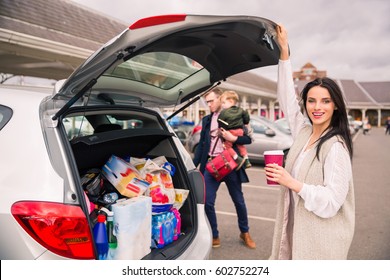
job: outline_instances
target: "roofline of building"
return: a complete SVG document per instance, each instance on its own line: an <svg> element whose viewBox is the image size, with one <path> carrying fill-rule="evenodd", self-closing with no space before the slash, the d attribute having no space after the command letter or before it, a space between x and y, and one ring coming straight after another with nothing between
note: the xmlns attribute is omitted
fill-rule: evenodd
<svg viewBox="0 0 390 280"><path fill-rule="evenodd" d="M264 91L260 89L256 89L249 87L240 85L230 82L223 82L221 86L224 87L226 87L232 90L240 92L244 92L252 95L255 96L267 98L275 99L276 98L276 94L271 92Z"/></svg>
<svg viewBox="0 0 390 280"><path fill-rule="evenodd" d="M43 51L46 53L54 53L60 55L67 56L67 57L71 56L84 59L91 55L93 52L93 50L88 50L84 48L77 47L70 45L66 44L29 35L13 31L6 29L0 28L0 42L1 42L18 47L24 47L41 51Z"/></svg>

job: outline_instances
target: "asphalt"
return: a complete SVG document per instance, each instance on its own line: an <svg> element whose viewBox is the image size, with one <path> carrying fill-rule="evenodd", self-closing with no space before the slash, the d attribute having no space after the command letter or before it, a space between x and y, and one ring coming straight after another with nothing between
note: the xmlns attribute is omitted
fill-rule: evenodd
<svg viewBox="0 0 390 280"><path fill-rule="evenodd" d="M373 128L368 134L364 135L361 131L354 143L354 148L353 167L355 191L356 211L356 223L355 234L349 254L349 259L362 260L390 260L390 135L385 135L384 128Z"/></svg>

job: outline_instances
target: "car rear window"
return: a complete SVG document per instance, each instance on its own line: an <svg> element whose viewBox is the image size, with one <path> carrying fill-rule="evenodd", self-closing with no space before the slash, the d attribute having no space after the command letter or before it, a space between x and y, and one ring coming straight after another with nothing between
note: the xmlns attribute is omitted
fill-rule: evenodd
<svg viewBox="0 0 390 280"><path fill-rule="evenodd" d="M88 120L85 116L68 116L70 117L65 117L62 121L68 137L70 139L74 139L72 138L83 136L92 135L94 130Z"/></svg>
<svg viewBox="0 0 390 280"><path fill-rule="evenodd" d="M13 113L12 111L13 110L8 107L1 105L0 106L0 130L6 125L11 118Z"/></svg>
<svg viewBox="0 0 390 280"><path fill-rule="evenodd" d="M169 89L186 79L203 68L199 63L185 56L179 54L166 52L150 52L135 56L117 66L105 73L105 76L109 76L127 79L145 83L164 89Z"/></svg>
<svg viewBox="0 0 390 280"><path fill-rule="evenodd" d="M79 137L93 135L91 134L114 130L129 129L140 129L144 127L144 121L140 119L134 118L134 116L120 115L100 114L102 115L90 115L68 116L63 118L62 122L67 134L69 140Z"/></svg>

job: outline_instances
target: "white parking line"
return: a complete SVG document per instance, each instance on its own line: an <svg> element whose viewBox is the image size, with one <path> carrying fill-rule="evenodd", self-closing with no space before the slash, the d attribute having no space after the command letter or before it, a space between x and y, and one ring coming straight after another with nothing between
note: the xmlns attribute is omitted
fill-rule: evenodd
<svg viewBox="0 0 390 280"><path fill-rule="evenodd" d="M242 184L243 187L250 188L258 189L267 190L274 191L278 191L281 189L277 186L274 187L264 186L251 185L247 184Z"/></svg>
<svg viewBox="0 0 390 280"><path fill-rule="evenodd" d="M261 190L278 191L280 190L279 186L267 186L255 185L245 184L246 183L242 184L242 187L249 188L257 189ZM221 183L224 184L226 186L224 182Z"/></svg>
<svg viewBox="0 0 390 280"><path fill-rule="evenodd" d="M264 172L264 168L260 167L252 167L248 169L245 169L245 172Z"/></svg>
<svg viewBox="0 0 390 280"><path fill-rule="evenodd" d="M260 220L264 221L275 222L275 219L268 218L264 217L255 216L251 215L248 215L248 218L253 219ZM236 213L227 212L221 211L216 211L217 214L231 216L235 216L235 217L237 216Z"/></svg>
<svg viewBox="0 0 390 280"><path fill-rule="evenodd" d="M279 191L279 187L278 186L274 187L257 185L246 184L242 184L243 187L248 188L256 189L260 190L275 191ZM270 222L275 222L275 219L264 217L249 215L248 214L248 218L258 220ZM236 213L221 211L216 211L216 213L222 215L238 217ZM248 172L264 172L264 169L262 168L254 167L256 168L251 168L245 171Z"/></svg>
<svg viewBox="0 0 390 280"><path fill-rule="evenodd" d="M360 128L355 134L353 137L352 142L355 142L356 139L360 133Z"/></svg>

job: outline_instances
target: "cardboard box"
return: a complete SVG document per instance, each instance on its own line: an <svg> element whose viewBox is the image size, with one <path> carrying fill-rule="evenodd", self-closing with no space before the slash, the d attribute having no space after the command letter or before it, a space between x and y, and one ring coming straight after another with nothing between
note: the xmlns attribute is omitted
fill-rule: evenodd
<svg viewBox="0 0 390 280"><path fill-rule="evenodd" d="M148 181L143 180L138 170L133 166L122 159L116 156L112 155L103 167L102 171L104 175L109 181L123 196L130 197L134 197L142 195L147 189L149 185Z"/></svg>

